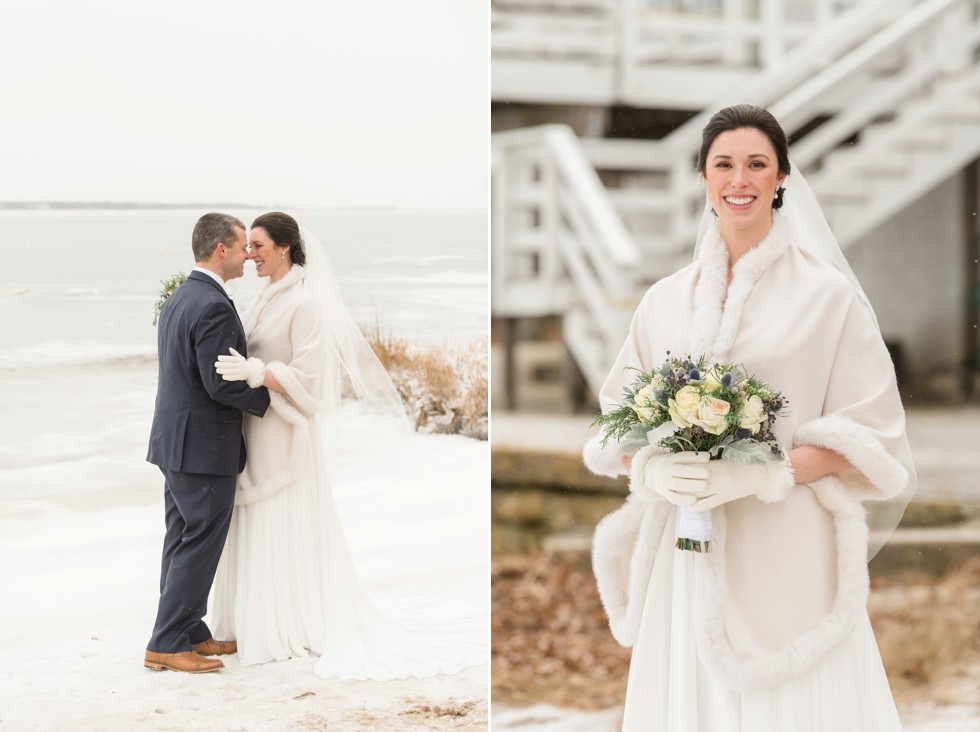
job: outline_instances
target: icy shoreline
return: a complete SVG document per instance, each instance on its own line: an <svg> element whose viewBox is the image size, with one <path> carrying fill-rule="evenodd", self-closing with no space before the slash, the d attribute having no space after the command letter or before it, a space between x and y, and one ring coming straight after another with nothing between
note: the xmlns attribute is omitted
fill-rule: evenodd
<svg viewBox="0 0 980 732"><path fill-rule="evenodd" d="M0 421L0 584L5 589L0 617L0 727L5 730L156 730L403 729L487 729L487 666L483 664L453 676L390 682L339 682L314 676L312 658L241 668L232 656L223 672L201 676L144 670L142 656L155 612L163 524L162 483L157 469L143 461L155 390L156 364L131 363L68 370L7 373L0 382L0 397L7 419ZM368 592L393 598L402 593L421 593L471 608L487 608L487 483L489 452L487 443L461 437L402 432L387 445L396 455L411 456L410 464L377 461L376 424L354 418L339 452L335 485L338 505L358 568ZM471 626L474 639L486 641L486 619ZM464 717L439 716L447 707L467 711ZM360 479L370 465L372 481Z"/></svg>

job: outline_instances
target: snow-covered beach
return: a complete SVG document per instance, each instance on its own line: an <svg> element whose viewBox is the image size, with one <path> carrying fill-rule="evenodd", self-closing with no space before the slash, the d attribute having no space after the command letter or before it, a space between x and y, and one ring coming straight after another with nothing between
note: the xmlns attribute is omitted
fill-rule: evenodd
<svg viewBox="0 0 980 732"><path fill-rule="evenodd" d="M79 257L70 241L74 234L93 242L96 232L64 230L60 252L52 241L32 241L31 252L8 269L0 284L0 524L0 730L87 730L486 729L488 669L484 662L453 676L386 682L334 681L315 677L312 657L240 668L232 655L218 674L195 676L143 669L142 657L156 610L163 525L162 478L144 459L156 385L151 307L158 281L189 261L189 227L173 221L173 242L153 238L146 258L119 245L91 246ZM336 501L362 582L380 607L396 605L401 598L422 595L455 608L475 643L486 643L488 594L488 444L473 439L384 429L385 443L376 440L383 424L348 407L349 420L339 447L334 486ZM485 257L460 243L452 226L427 251L445 258L416 269L409 259L425 250L425 240L390 252L392 261L380 267L376 259L345 269L337 263L338 278L364 282L373 267L379 280L402 281L402 287L377 287L378 310L383 318L385 298L400 297L411 306L401 308L391 328L400 336L434 344L478 337L481 307L485 332ZM458 313L443 333L414 330L436 306ZM140 230L149 220L129 214L109 218L110 228ZM62 272L46 278L43 260L61 261ZM176 252L157 259L157 250L172 246ZM480 217L472 217L468 231L481 225ZM452 257L454 244L467 258Z"/></svg>

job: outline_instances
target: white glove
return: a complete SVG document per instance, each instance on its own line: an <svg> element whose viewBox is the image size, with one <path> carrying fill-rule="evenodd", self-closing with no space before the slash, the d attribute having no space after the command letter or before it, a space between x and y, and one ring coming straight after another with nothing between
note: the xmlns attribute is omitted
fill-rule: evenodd
<svg viewBox="0 0 980 732"><path fill-rule="evenodd" d="M708 464L709 456L707 452L696 452L664 453L655 447L651 446L642 448L636 453L631 464L630 489L640 501L651 502L662 498L675 505L682 506L693 506L701 493L707 493Z"/></svg>
<svg viewBox="0 0 980 732"><path fill-rule="evenodd" d="M219 355L214 365L216 370L225 381L246 381L250 387L257 388L262 385L265 378L265 364L259 359L254 357L246 358L233 348L229 348L231 355Z"/></svg>
<svg viewBox="0 0 980 732"><path fill-rule="evenodd" d="M768 461L764 463L739 463L722 460L714 460L705 465L708 475L705 489L696 493L696 502L690 505L690 511L701 512L738 499L754 495L764 502L771 502L783 499L795 483L789 462L777 461Z"/></svg>

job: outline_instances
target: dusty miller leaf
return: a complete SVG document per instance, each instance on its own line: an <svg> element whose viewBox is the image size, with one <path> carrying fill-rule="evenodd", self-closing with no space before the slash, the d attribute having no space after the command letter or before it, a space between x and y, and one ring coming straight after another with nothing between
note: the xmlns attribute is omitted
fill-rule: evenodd
<svg viewBox="0 0 980 732"><path fill-rule="evenodd" d="M631 457L635 455L639 450L651 444L646 428L640 424L636 424L631 429L620 441L619 446L622 452Z"/></svg>
<svg viewBox="0 0 980 732"><path fill-rule="evenodd" d="M723 459L731 462L740 463L763 463L768 459L771 452L761 443L746 439L740 439L732 442L724 446Z"/></svg>

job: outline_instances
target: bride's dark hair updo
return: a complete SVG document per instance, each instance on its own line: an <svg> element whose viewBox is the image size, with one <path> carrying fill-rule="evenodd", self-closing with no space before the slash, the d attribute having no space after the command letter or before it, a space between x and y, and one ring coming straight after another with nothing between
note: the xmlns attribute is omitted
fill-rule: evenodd
<svg viewBox="0 0 980 732"><path fill-rule="evenodd" d="M260 227L264 229L276 247L290 246L290 259L293 264L305 265L306 259L304 244L297 221L291 216L282 212L270 212L258 216L251 224L252 229Z"/></svg>
<svg viewBox="0 0 980 732"><path fill-rule="evenodd" d="M778 172L788 176L791 170L788 152L789 144L784 130L769 111L761 107L745 104L724 108L713 115L703 129L701 146L697 162L697 169L703 176L706 171L707 155L715 139L724 132L747 128L757 129L769 139L776 153ZM772 206L776 210L782 206L784 189L780 186Z"/></svg>

